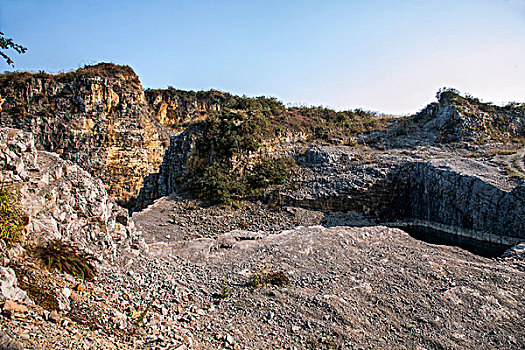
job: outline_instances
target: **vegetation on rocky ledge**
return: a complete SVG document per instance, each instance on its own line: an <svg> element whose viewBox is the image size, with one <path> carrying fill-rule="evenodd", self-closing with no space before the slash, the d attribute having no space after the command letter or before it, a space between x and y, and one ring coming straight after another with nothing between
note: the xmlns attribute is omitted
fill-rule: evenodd
<svg viewBox="0 0 525 350"><path fill-rule="evenodd" d="M436 141L443 143L462 141L470 141L480 144L491 141L520 144L525 143L525 104L513 102L504 106L500 106L486 102L467 94L463 95L458 91L452 88L444 88L439 90L436 96L439 101L431 104L414 116L400 123L401 128L406 130L416 125L425 126L432 125L431 129L436 133Z"/></svg>
<svg viewBox="0 0 525 350"><path fill-rule="evenodd" d="M96 258L91 254L84 252L70 244L59 240L52 240L43 246L39 246L34 249L34 255L45 263L48 268L57 270L61 272L65 272L76 277L83 279L92 280L95 276L96 270L95 265Z"/></svg>
<svg viewBox="0 0 525 350"><path fill-rule="evenodd" d="M240 200L259 198L268 187L284 183L295 162L291 159L265 155L264 154L253 156L264 142L290 133L303 134L308 138L337 143L349 142L353 136L375 130L384 130L393 119L361 110L337 112L328 108L316 107L287 107L275 98L260 97L252 98L236 96L218 91L184 91L170 88L166 90L150 90L146 92L147 99L154 110L164 110L163 120L177 120L177 127L192 125L190 129L197 135L196 146L197 151L191 169L187 174L192 192L209 203L231 205ZM159 100L164 101L164 107L160 107Z"/></svg>
<svg viewBox="0 0 525 350"><path fill-rule="evenodd" d="M257 151L265 138L271 135L269 119L257 109L239 110L228 109L219 114L213 112L201 125L202 134L197 143L197 151L193 168L190 175L192 193L213 204L222 204L231 205L240 200L251 198L258 198L268 186L281 184L286 180L289 170L293 167L294 163L292 159L284 158L260 158L253 164L246 162L235 162L234 158L241 158Z"/></svg>
<svg viewBox="0 0 525 350"><path fill-rule="evenodd" d="M179 129L200 121L214 113L231 110L260 113L267 118L269 131L275 134L281 132L301 132L309 135L311 139L318 139L326 141L343 140L354 135L375 130L384 130L394 118L383 116L376 113L359 109L347 111L337 111L323 107L288 107L276 98L262 96L256 97L236 96L228 93L215 90L205 91L188 91L171 88L164 90L156 90L150 89L145 92L147 100L155 113L160 112L162 104L166 109L168 127Z"/></svg>
<svg viewBox="0 0 525 350"><path fill-rule="evenodd" d="M17 191L12 188L2 185L0 188L0 238L8 245L12 245L20 241L25 228L26 222L22 216L19 206L19 197Z"/></svg>

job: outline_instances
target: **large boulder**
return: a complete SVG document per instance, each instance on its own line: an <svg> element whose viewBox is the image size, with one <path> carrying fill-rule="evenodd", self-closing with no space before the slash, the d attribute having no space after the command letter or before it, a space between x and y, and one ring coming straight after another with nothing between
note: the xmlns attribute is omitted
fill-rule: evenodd
<svg viewBox="0 0 525 350"><path fill-rule="evenodd" d="M42 244L53 239L69 241L86 250L114 257L118 251L117 247L123 244L127 246L137 243L138 237L132 221L128 219L127 211L116 204L109 194L101 180L95 177L71 161L63 160L59 155L44 151L37 151L34 145L34 138L31 133L9 128L0 128L0 177L5 184L17 189L19 195L21 212L27 219L26 236L29 243Z"/></svg>

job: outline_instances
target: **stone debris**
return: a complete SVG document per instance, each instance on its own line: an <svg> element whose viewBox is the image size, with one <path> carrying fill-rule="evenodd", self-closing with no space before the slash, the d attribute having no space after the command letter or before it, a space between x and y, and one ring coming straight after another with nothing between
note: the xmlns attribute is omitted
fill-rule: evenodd
<svg viewBox="0 0 525 350"><path fill-rule="evenodd" d="M2 308L3 314L7 316L8 317L12 317L18 314L24 314L28 312L28 308L25 306L21 304L19 304L11 300L6 300L8 301L5 301L3 306Z"/></svg>
<svg viewBox="0 0 525 350"><path fill-rule="evenodd" d="M333 212L293 207L272 210L262 203L247 203L238 209L203 206L200 202L176 194L162 199L128 219L104 192L102 184L78 167L51 154L32 150L36 153L36 168L27 179L17 182L27 187L24 199L35 223L41 218L49 220L43 226L104 257L96 281L82 281L73 276L53 273L39 267L21 250L10 254L5 246L2 251L6 264L4 281L12 287L26 288L36 305L16 303L28 311L3 313L0 323L12 339L29 348L38 343L41 348L66 349L188 349L341 348L416 348L519 349L523 347L523 298L524 272L511 263L477 257L458 248L432 246L415 240L400 230L383 227L346 228L337 226L347 223L362 224L373 222L371 218L357 212ZM282 287L267 285L256 288L249 286L250 276L260 271L281 272L288 276L289 284ZM323 174L341 161L332 160L347 153L340 150L335 157L317 150L315 169ZM52 192L53 186L68 186L79 193L63 190ZM82 198L78 207L69 203L69 197ZM53 198L53 206L46 207L43 198ZM54 163L64 170L57 178ZM229 298L220 297L226 284ZM38 232L34 225L28 227L36 238ZM14 284L13 274L20 276Z"/></svg>
<svg viewBox="0 0 525 350"><path fill-rule="evenodd" d="M20 194L20 207L28 222L26 229L28 238L35 244L44 244L47 240L58 239L68 241L88 251L94 252L110 259L139 243L139 237L131 220L125 220L125 225L118 221L123 221L121 217L127 217L126 211L115 203L106 190L101 180L92 176L76 164L62 159L56 154L36 150L32 134L15 129L5 128L0 130L0 160L8 158L17 164L24 164L23 169L31 169L31 172L22 172L6 163L0 163L0 175L18 189ZM22 251L15 255L22 255ZM118 252L116 248L120 244ZM10 251L11 256L15 253Z"/></svg>
<svg viewBox="0 0 525 350"><path fill-rule="evenodd" d="M21 350L25 349L23 347L18 341L14 340L6 334L1 330L0 331L0 350Z"/></svg>
<svg viewBox="0 0 525 350"><path fill-rule="evenodd" d="M26 292L18 288L18 282L15 273L12 269L8 267L0 266L0 298L9 300L18 301L25 303L32 303Z"/></svg>

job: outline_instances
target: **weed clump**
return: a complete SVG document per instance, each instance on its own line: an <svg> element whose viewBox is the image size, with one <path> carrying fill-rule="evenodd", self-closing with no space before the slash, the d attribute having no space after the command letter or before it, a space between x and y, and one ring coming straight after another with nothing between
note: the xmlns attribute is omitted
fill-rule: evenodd
<svg viewBox="0 0 525 350"><path fill-rule="evenodd" d="M230 288L228 283L226 279L226 277L223 281L222 287L221 291L220 296L222 299L228 299L230 296Z"/></svg>
<svg viewBox="0 0 525 350"><path fill-rule="evenodd" d="M56 240L48 242L45 246L39 246L34 249L34 255L45 263L47 267L55 269L61 272L65 272L82 279L91 280L95 277L96 271L94 264L97 259L92 255L88 253L79 251L77 248L68 243Z"/></svg>
<svg viewBox="0 0 525 350"><path fill-rule="evenodd" d="M16 190L2 185L0 188L0 238L4 240L8 246L10 246L21 241L22 235L28 220L22 217L19 205L19 195Z"/></svg>
<svg viewBox="0 0 525 350"><path fill-rule="evenodd" d="M148 313L152 308L154 302L156 301L157 297L153 297L148 303L146 307L143 311L139 316L136 321L133 329L132 334L135 334L143 322L145 318Z"/></svg>
<svg viewBox="0 0 525 350"><path fill-rule="evenodd" d="M252 273L249 278L248 282L248 286L255 288L261 287L267 285L273 285L278 287L282 287L290 283L288 276L284 271L274 272L267 272L259 270Z"/></svg>

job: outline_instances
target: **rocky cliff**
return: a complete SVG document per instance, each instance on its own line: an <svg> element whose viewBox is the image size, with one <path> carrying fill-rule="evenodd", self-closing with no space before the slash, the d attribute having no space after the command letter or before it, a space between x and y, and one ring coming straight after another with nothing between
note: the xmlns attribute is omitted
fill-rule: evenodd
<svg viewBox="0 0 525 350"><path fill-rule="evenodd" d="M484 241L512 245L525 240L525 182L521 181L514 184L498 173L498 169L486 164L472 160L462 159L439 159L426 162L417 162L405 165L397 172L396 177L400 181L405 181L398 202L398 208L403 208L400 216L412 220L416 223L432 226L442 230ZM493 174L492 179L483 176L487 174Z"/></svg>
<svg viewBox="0 0 525 350"><path fill-rule="evenodd" d="M164 126L175 128L179 128L186 124L203 119L211 112L220 112L226 105L231 105L235 98L233 95L213 90L209 91L185 91L172 88L164 89L149 89L145 91L145 96L147 101L154 113L155 118Z"/></svg>
<svg viewBox="0 0 525 350"><path fill-rule="evenodd" d="M167 133L157 122L150 112L139 80L131 68L109 64L99 64L69 73L54 75L42 73L9 73L0 75L0 95L5 99L0 116L0 125L13 127L34 133L37 148L60 154L62 158L75 162L94 175L102 179L111 195L121 201L125 202L136 196L145 175L157 171L168 143Z"/></svg>
<svg viewBox="0 0 525 350"><path fill-rule="evenodd" d="M191 184L192 179L192 175L195 171L195 165L200 162L197 145L199 141L202 142L202 131L200 127L195 126L187 129L178 135L170 137L170 145L166 151L163 162L158 172L150 174L144 179L144 183L137 198L136 204L132 211L137 211L142 209L153 203L154 200L168 195L172 193L187 190ZM241 152L234 154L229 160L232 171L238 171L242 168L250 168L257 164L264 159L280 157L284 155L289 156L292 151L292 147L295 142L303 141L307 136L301 133L290 133L288 134L281 134L269 139L262 140L260 144L256 150L246 153Z"/></svg>
<svg viewBox="0 0 525 350"><path fill-rule="evenodd" d="M431 133L436 141L441 142L474 141L481 143L489 141L513 141L522 142L525 138L525 106L521 104L511 104L502 107L482 102L477 98L461 96L457 91L449 89L438 93L438 101L429 105L413 117L411 121L420 126L425 131Z"/></svg>

